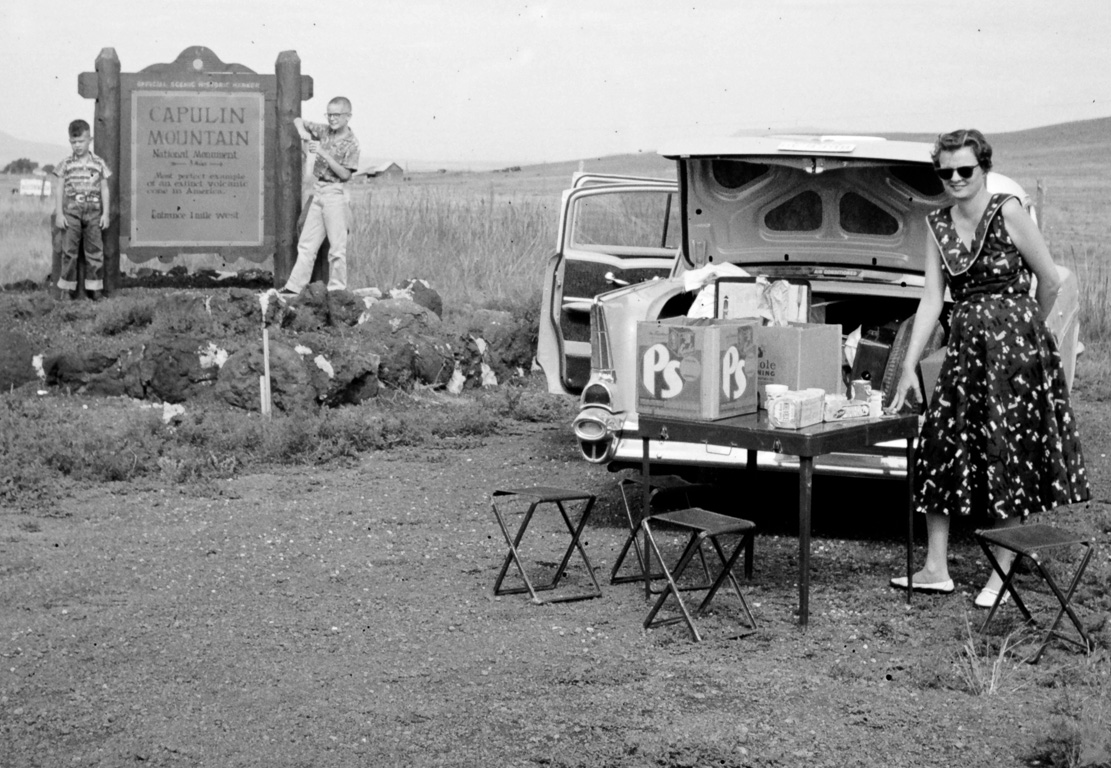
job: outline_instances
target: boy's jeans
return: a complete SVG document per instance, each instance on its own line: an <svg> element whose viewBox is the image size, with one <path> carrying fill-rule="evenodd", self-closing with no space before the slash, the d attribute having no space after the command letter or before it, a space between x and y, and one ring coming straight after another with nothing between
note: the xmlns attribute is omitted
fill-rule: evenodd
<svg viewBox="0 0 1111 768"><path fill-rule="evenodd" d="M333 183L317 183L313 190L313 198L298 243L298 255L295 265L285 286L286 290L300 293L309 283L317 254L326 235L329 242L329 275L328 290L346 289L347 279L346 250L348 231L348 197L342 185Z"/></svg>
<svg viewBox="0 0 1111 768"><path fill-rule="evenodd" d="M66 227L63 242L63 255L60 275L57 285L62 290L75 290L77 286L77 272L79 249L82 244L84 248L85 266L84 284L87 291L103 291L103 257L102 234L100 226L101 210L99 201L67 201L63 212L66 222Z"/></svg>

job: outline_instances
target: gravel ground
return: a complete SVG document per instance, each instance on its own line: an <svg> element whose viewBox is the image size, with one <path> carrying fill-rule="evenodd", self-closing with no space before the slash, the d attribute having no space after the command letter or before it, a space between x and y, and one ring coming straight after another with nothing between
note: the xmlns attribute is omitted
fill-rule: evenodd
<svg viewBox="0 0 1111 768"><path fill-rule="evenodd" d="M810 628L796 625L797 547L793 486L770 478L760 492L755 578L743 585L759 624L758 632L737 639L737 601L722 592L713 615L699 622L707 641L693 644L681 624L644 632L645 601L639 584L608 585L608 573L623 537L614 476L579 460L566 426L511 424L504 435L476 443L374 454L341 468L243 476L204 492L147 485L107 485L83 490L46 515L0 509L0 765L8 766L907 766L1048 765L1047 747L1063 730L1110 679L1108 421L1104 403L1078 403L1097 501L1045 515L1043 520L1093 531L1101 544L1077 602L1100 647L1089 657L1054 644L1038 667L1004 662L995 695L973 695L959 672L962 651L979 619L970 602L987 572L966 524L955 531L953 572L960 589L954 596L916 598L909 608L886 581L903 567L898 488L878 483L817 487ZM505 548L489 506L492 489L535 484L590 489L600 500L584 538L604 589L600 599L540 606L519 595L494 597L491 590ZM547 515L531 527L527 557L541 568L558 560L564 538ZM1013 607L998 621L990 638L995 645L1017 626ZM585 585L585 571L574 559L566 583L570 590ZM734 503L752 501L748 491L736 487L725 494ZM1048 610L1044 589L1031 602ZM979 653L988 670L995 654Z"/></svg>

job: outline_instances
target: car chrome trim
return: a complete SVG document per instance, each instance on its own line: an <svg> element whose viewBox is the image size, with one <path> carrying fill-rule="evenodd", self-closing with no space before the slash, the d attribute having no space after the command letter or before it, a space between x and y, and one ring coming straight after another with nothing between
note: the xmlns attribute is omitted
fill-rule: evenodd
<svg viewBox="0 0 1111 768"><path fill-rule="evenodd" d="M905 441L890 441L881 445L892 452L884 455L870 454L836 453L815 457L814 472L821 474L868 477L883 477L900 478L906 476ZM650 461L654 463L743 469L747 462L747 451L735 447L653 440L649 444ZM629 438L619 437L614 442L609 461L638 466L643 457L643 443L639 437ZM757 467L764 469L798 470L799 457L769 452L757 451Z"/></svg>
<svg viewBox="0 0 1111 768"><path fill-rule="evenodd" d="M620 428L624 418L620 415L616 415L606 408L599 406L588 406L583 409L572 422L572 429L579 442L580 451L585 459L592 463L604 464L612 460L616 443L615 430Z"/></svg>

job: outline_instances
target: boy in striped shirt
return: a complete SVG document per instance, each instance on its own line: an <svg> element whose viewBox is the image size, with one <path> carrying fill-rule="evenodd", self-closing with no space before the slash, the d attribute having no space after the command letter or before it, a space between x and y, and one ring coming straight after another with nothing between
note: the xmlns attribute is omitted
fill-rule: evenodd
<svg viewBox="0 0 1111 768"><path fill-rule="evenodd" d="M108 227L109 211L109 190L107 180L111 173L104 161L90 150L91 136L89 123L79 119L69 123L69 140L73 154L62 161L53 171L61 183L56 184L55 226L65 230L61 273L57 285L65 299L77 288L77 261L80 248L83 244L86 263L84 282L87 295L91 300L98 300L103 290L103 257L102 230Z"/></svg>

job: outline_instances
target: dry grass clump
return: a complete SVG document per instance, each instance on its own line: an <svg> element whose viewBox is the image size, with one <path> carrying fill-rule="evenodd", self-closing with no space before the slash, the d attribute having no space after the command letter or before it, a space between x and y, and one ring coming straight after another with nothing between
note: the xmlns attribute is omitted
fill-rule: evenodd
<svg viewBox="0 0 1111 768"><path fill-rule="evenodd" d="M1094 246L1079 246L1069 245L1059 262L1077 275L1080 293L1079 297L1081 325L1081 339L1088 345L1111 340L1111 303L1107 300L1111 293L1111 259Z"/></svg>
<svg viewBox="0 0 1111 768"><path fill-rule="evenodd" d="M0 196L0 286L26 280L41 282L50 275L51 269L52 250L48 218L53 209L53 200L17 195Z"/></svg>
<svg viewBox="0 0 1111 768"><path fill-rule="evenodd" d="M1036 744L1029 764L1051 766L1055 768L1100 768L1111 765L1111 671L1107 649L1098 649L1063 668L1053 666L1043 670L1025 664L1029 651L1028 641L1040 640L1040 633L1023 625L1000 639L977 637L966 616L966 640L953 657L953 668L964 689L976 696L1008 696L1018 694L1039 672L1050 677L1055 687L1060 687L1063 692L1050 711L1044 734Z"/></svg>
<svg viewBox="0 0 1111 768"><path fill-rule="evenodd" d="M995 645L991 638L979 637L972 628L970 620L965 616L966 639L954 658L953 664L958 677L967 691L977 696L990 696L1003 693L1013 693L1025 685L1019 673L1022 660L1016 653L1016 649L1024 640L1025 633L1021 628L1007 635Z"/></svg>
<svg viewBox="0 0 1111 768"><path fill-rule="evenodd" d="M1065 255L1058 261L1077 275L1079 290L1080 340L1084 345L1084 351L1077 363L1077 385L1086 397L1097 400L1111 400L1111 349L1108 344L1111 338L1111 259L1096 246L1069 246L1053 251Z"/></svg>
<svg viewBox="0 0 1111 768"><path fill-rule="evenodd" d="M1049 712L1047 734L1037 743L1031 764L1052 766L1056 768L1101 768L1111 765L1111 681L1109 677L1107 653L1103 651L1081 663L1086 669L1078 670L1079 680L1062 688L1062 694Z"/></svg>
<svg viewBox="0 0 1111 768"><path fill-rule="evenodd" d="M153 297L135 301L106 303L99 309L93 322L93 330L98 336L116 336L131 332L141 331L151 326L157 314L161 300Z"/></svg>
<svg viewBox="0 0 1111 768"><path fill-rule="evenodd" d="M402 446L465 447L502 429L507 421L532 421L567 415L569 405L557 397L507 386L475 397L453 398L449 408L438 394L391 392L360 405L290 415L276 414L270 419L213 403L190 402L183 416L166 423L161 407L121 398L42 397L34 400L21 391L0 396L0 504L37 508L49 503L70 486L148 478L176 484L203 482L275 466L320 465L355 457L366 452Z"/></svg>

